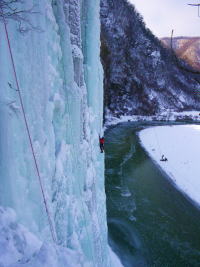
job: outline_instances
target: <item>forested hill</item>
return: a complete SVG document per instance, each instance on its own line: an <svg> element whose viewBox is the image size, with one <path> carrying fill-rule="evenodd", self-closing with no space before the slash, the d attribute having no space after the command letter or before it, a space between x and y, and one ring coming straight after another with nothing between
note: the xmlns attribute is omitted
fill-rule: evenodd
<svg viewBox="0 0 200 267"><path fill-rule="evenodd" d="M125 0L101 0L101 39L102 43L101 50L101 56L105 74L104 84L105 88L105 97L106 115L111 115L117 117L121 115L131 115L135 114L146 115L150 115L157 114L167 109L178 111L200 109L200 75L188 71L189 66L179 60L168 50L162 46L160 41L146 27L141 16L132 5Z"/></svg>
<svg viewBox="0 0 200 267"><path fill-rule="evenodd" d="M184 60L194 68L199 71L200 71L200 64L199 60L200 56L200 37L174 37L172 43L172 47L178 57L182 58ZM171 38L167 37L163 38L162 37L161 41L164 45L165 46L169 48L171 47Z"/></svg>

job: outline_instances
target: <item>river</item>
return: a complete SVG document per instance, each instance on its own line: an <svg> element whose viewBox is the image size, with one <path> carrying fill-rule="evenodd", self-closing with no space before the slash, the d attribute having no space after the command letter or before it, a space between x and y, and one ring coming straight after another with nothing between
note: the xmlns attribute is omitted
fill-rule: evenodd
<svg viewBox="0 0 200 267"><path fill-rule="evenodd" d="M138 139L137 132L147 126L130 122L111 127L106 131L105 138L106 142L105 149L107 212L109 239L109 243L121 260L125 267L146 267L193 267L200 266L200 211L174 187L169 181L166 176L152 161L141 146Z"/></svg>

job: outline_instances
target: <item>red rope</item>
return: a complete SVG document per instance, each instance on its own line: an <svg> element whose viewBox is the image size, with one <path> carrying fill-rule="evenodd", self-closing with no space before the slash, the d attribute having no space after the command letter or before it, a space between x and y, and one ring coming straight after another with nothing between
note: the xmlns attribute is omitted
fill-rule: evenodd
<svg viewBox="0 0 200 267"><path fill-rule="evenodd" d="M38 165L35 154L31 137L29 129L25 112L21 94L19 85L17 77L15 65L11 48L10 40L9 37L6 23L5 19L3 16L3 20L6 36L8 45L11 59L13 69L16 83L17 87L18 95L19 95L20 103L24 119L27 132L30 145L33 157L36 170L40 186L43 199L45 207L46 213L47 213L48 221L50 228L51 233L53 241L56 243L56 238L49 210L45 194L43 187ZM3 12L2 13L3 15Z"/></svg>

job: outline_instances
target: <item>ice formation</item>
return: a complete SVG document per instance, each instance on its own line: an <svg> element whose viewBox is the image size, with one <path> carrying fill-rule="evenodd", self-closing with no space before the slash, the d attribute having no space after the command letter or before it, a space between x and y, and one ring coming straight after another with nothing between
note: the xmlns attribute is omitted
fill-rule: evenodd
<svg viewBox="0 0 200 267"><path fill-rule="evenodd" d="M103 95L102 68L99 57L100 37L99 6L99 0L59 0L55 1L47 0L29 0L22 4L22 8L29 8L34 4L38 13L28 16L28 20L40 30L32 30L24 34L17 31L17 23L9 19L7 24L19 83L29 127L46 197L57 239L57 245L53 245L43 201L30 148L19 101L4 28L1 20L0 24L1 39L0 56L1 65L0 72L1 87L0 104L0 197L0 231L7 231L8 235L0 238L0 255L4 247L9 256L3 261L1 255L0 261L3 266L55 266L110 266L110 254L107 242L107 231L104 184L104 159L103 154L99 153L98 140L98 135L102 133ZM8 241L15 237L18 243L17 249ZM17 222L14 214L13 209L17 214ZM70 258L70 265L66 265ZM30 244L29 236L33 242ZM19 252L19 246L23 247ZM6 220L2 219L7 216Z"/></svg>

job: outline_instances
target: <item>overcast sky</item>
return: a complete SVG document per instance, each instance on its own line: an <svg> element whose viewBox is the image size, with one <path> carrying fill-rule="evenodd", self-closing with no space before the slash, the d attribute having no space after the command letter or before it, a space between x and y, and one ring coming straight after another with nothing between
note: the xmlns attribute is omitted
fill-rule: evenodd
<svg viewBox="0 0 200 267"><path fill-rule="evenodd" d="M174 36L200 36L200 17L198 17L198 8L186 5L189 3L200 3L200 0L128 0L134 4L138 12L142 15L147 26L157 37L167 37L171 35L171 30L174 29Z"/></svg>

